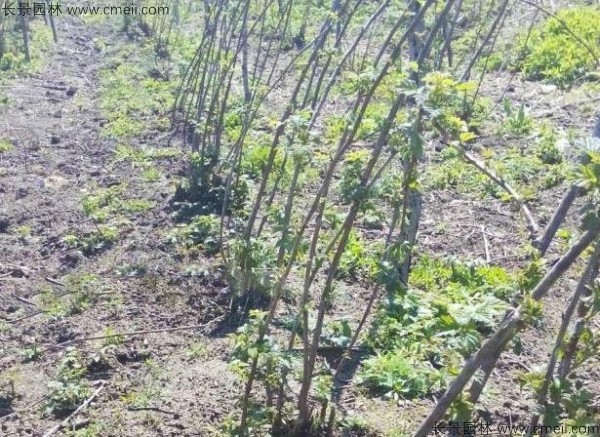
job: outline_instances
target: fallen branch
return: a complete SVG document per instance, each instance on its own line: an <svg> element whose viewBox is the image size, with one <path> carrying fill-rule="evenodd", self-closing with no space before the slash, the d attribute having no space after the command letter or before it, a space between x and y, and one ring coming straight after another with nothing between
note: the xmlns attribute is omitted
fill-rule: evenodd
<svg viewBox="0 0 600 437"><path fill-rule="evenodd" d="M6 323L12 324L28 319L37 315L45 313L46 311L41 310L21 317L16 319L4 319L8 322Z"/></svg>
<svg viewBox="0 0 600 437"><path fill-rule="evenodd" d="M485 256L486 262L489 264L491 261L491 257L489 245L489 241L488 241L484 225L481 225L482 239L483 237Z"/></svg>
<svg viewBox="0 0 600 437"><path fill-rule="evenodd" d="M50 277L45 277L44 279L48 282L53 283L51 284L57 285L63 287L65 287L65 284L54 279Z"/></svg>
<svg viewBox="0 0 600 437"><path fill-rule="evenodd" d="M487 167L475 157L468 153L463 147L458 148L461 150L466 161L474 166L478 169L507 192L514 200L518 204L526 218L532 239L535 240L541 231L533 215L523 199L509 184Z"/></svg>
<svg viewBox="0 0 600 437"><path fill-rule="evenodd" d="M24 303L32 306L37 307L37 304L34 302L23 297L17 296L16 299Z"/></svg>
<svg viewBox="0 0 600 437"><path fill-rule="evenodd" d="M28 278L31 274L30 270L25 267L12 264L6 264L4 265L0 265L0 270L2 270L6 272L10 275L14 273L19 273L23 276L20 277Z"/></svg>
<svg viewBox="0 0 600 437"><path fill-rule="evenodd" d="M169 411L156 407L133 407L131 406L126 408L130 411L154 411L159 412L165 414L171 415L175 417L179 417L180 413Z"/></svg>
<svg viewBox="0 0 600 437"><path fill-rule="evenodd" d="M44 354L52 350L69 346L73 344L89 341L97 340L101 340L118 337L129 337L148 334L180 331L198 329L203 329L224 318L224 316L221 316L208 323L200 325L196 325L161 329L138 331L97 336L81 337L70 340L45 348L40 354Z"/></svg>

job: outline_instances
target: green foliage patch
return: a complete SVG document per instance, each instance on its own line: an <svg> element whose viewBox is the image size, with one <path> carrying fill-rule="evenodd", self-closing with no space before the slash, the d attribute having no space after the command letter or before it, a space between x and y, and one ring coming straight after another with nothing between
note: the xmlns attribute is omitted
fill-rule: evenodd
<svg viewBox="0 0 600 437"><path fill-rule="evenodd" d="M161 42L159 37L145 39L120 46L111 54L116 60L113 64L102 70L100 76L100 106L108 121L103 130L103 136L121 139L133 138L150 128L163 131L171 127L168 115L174 104L176 91L180 81L180 76L193 55L194 38L189 35L179 35L173 38L169 46L171 52L165 61L156 54Z"/></svg>
<svg viewBox="0 0 600 437"><path fill-rule="evenodd" d="M168 237L169 243L181 245L184 249L189 250L195 248L202 251L207 255L214 255L220 250L220 220L219 216L212 214L207 215L202 215L194 217L188 224L182 225L174 229Z"/></svg>
<svg viewBox="0 0 600 437"><path fill-rule="evenodd" d="M48 384L51 391L44 404L44 410L45 414L52 414L60 417L76 409L91 393L89 385L84 378L87 372L86 366L82 356L75 348L68 348L65 354L58 363L56 379Z"/></svg>
<svg viewBox="0 0 600 437"><path fill-rule="evenodd" d="M500 267L451 259L444 260L425 256L416 263L411 273L409 291L401 290L389 294L387 303L379 309L367 342L377 355L366 361L360 379L368 388L394 396L412 398L428 394L443 388L449 378L459 370L464 360L477 350L484 336L490 333L508 307L506 302L518 289L518 284L510 273Z"/></svg>
<svg viewBox="0 0 600 437"><path fill-rule="evenodd" d="M481 152L486 166L519 192L522 198L529 200L535 199L542 191L555 187L570 177L573 171L573 165L566 159L565 152L558 147L558 138L554 130L546 126L541 126L536 134L532 150L526 150L522 147L492 148L486 149ZM452 147L447 147L439 153L436 160L427 168L424 179L424 185L433 189L450 189L457 190L463 193L472 193L480 198L491 197L507 201L511 201L511 196L494 182L463 159L459 150Z"/></svg>
<svg viewBox="0 0 600 437"><path fill-rule="evenodd" d="M52 42L52 32L50 27L43 24L43 22L33 21L29 24L29 43L30 59L28 63L24 50L21 33L20 31L10 31L3 29L0 38L0 80L18 75L27 73L30 74L39 71L43 65L43 61L49 49ZM11 27L7 25L6 28Z"/></svg>
<svg viewBox="0 0 600 437"><path fill-rule="evenodd" d="M126 198L126 187L122 185L118 185L110 187L98 189L92 194L84 196L81 201L82 207L85 215L91 218L97 223L105 223L112 216L119 214L136 214L145 212L153 208L156 204L146 199L138 198L130 199Z"/></svg>
<svg viewBox="0 0 600 437"><path fill-rule="evenodd" d="M517 69L523 72L527 78L535 80L546 80L562 87L568 87L588 73L597 69L597 61L600 57L600 7L578 7L561 10L553 17L548 18L542 25L533 30L528 39L526 35L521 36L517 45L519 57L517 64Z"/></svg>

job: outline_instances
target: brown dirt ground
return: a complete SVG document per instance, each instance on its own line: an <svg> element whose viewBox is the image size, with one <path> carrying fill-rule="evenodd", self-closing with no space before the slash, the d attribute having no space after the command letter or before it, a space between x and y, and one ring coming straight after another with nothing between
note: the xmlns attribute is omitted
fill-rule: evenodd
<svg viewBox="0 0 600 437"><path fill-rule="evenodd" d="M112 164L116 143L98 135L105 120L97 108L98 71L105 61L94 47L95 31L75 21L65 23L60 41L49 56L44 72L14 80L4 92L10 98L11 106L1 109L0 132L15 144L15 151L0 155L0 320L0 371L15 381L16 396L9 405L0 404L0 436L39 436L60 422L39 412L39 403L50 392L46 384L55 377L56 365L64 349L55 345L84 336L102 335L108 326L120 332L149 331L191 326L198 328L176 331L147 333L127 338L112 354L113 359L90 367L88 377L93 390L103 384L103 390L74 421L79 428L94 422L104 424L102 436L197 436L210 434L234 407L240 389L227 364L229 344L225 334L233 331L225 317L227 309L218 292L226 285L214 277L189 274L189 267L199 272L210 268L208 260L182 260L162 243L165 228L172 227L168 204L172 191L172 180L181 166L175 159L161 163L168 172L154 185L141 183L137 170L126 163ZM427 196L419 242L422 251L482 258L484 253L480 224L486 224L493 260L515 267L524 226L519 211L498 200L480 200L459 196L456 192L439 191ZM512 378L515 372L546 361L560 318L560 309L572 290L572 281L566 280L548 296L544 326L522 334L525 351L520 355L505 353L482 404L494 417L524 424L531 411L531 400L522 394ZM130 192L157 203L148 213L131 215L115 246L89 257L61 242L65 234L92 232L96 226L81 212L81 196L95 187L107 187L117 182L127 182ZM588 118L583 106L591 100L585 93L544 92L539 85L526 83L500 74L485 93L498 101L506 88L510 99L528 101L537 120L545 117L564 127L587 133ZM346 409L362 414L377 429L384 431L405 427L408 433L433 403L433 398L414 404L367 398L358 388L350 387L342 398ZM93 305L80 313L55 319L42 312L41 291L50 288L55 295L63 294L65 277L95 273ZM546 192L532 207L542 225L561 195L562 187ZM349 285L340 312L349 315L357 301L364 301L369 295L362 287ZM46 350L38 361L22 363L22 350L32 344L41 344ZM136 142L158 148L166 145L165 135L150 131ZM149 266L142 278L117 275L124 265ZM98 355L102 340L77 344L88 358ZM138 407L127 400L151 395L150 405ZM29 225L32 235L23 238L15 229ZM107 32L105 39L118 44L118 36ZM201 353L190 356L190 346ZM442 233L437 226L441 221L446 225Z"/></svg>
<svg viewBox="0 0 600 437"><path fill-rule="evenodd" d="M4 321L0 346L0 369L15 381L16 397L7 407L0 407L1 420L0 436L41 435L59 421L40 414L35 404L48 394L47 383L53 379L62 348L47 351L39 361L21 365L21 350L32 343L49 346L84 336L102 335L108 325L120 332L155 330L195 325L199 328L165 333L151 333L130 338L115 350L115 362L105 363L89 373L90 382L109 381L90 407L89 420L110 423L110 430L100 435L203 435L229 411L234 400L234 379L226 364L227 344L222 335L210 333L219 330L224 311L215 301L213 287L203 285L201 280L184 274L185 268L170 254L162 250L162 228L171 222L166 202L172 191L168 175L152 186L137 182L137 171L127 164L112 165L115 143L98 135L104 121L96 106L98 71L104 62L92 43L95 35L80 22L63 22L60 41L50 55L42 73L14 80L4 91L12 104L2 110L1 132L15 145L14 152L0 156L0 164L4 173L0 180L0 290L2 297L0 316ZM125 181L136 196L154 201L157 206L145 214L131 217L114 248L88 257L61 242L66 234L93 232L95 225L83 215L81 204L82 194ZM94 285L93 309L58 320L41 313L40 291L49 287L55 295L64 294L64 287L53 282L82 273L94 273L98 278ZM159 387L163 399L147 410L128 409L123 396L151 385ZM132 264L152 266L142 279L117 275L119 267ZM200 345L205 350L198 359L191 360L185 350L191 345ZM100 348L100 341L80 345L88 357ZM31 227L31 236L23 238L14 230L23 226ZM147 359L151 359L159 370L148 376ZM154 140L154 148L166 145Z"/></svg>

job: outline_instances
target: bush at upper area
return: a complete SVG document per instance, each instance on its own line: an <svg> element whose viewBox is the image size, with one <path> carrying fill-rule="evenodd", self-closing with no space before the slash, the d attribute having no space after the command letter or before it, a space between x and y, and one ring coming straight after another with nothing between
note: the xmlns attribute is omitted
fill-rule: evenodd
<svg viewBox="0 0 600 437"><path fill-rule="evenodd" d="M580 7L567 9L558 12L555 17L548 18L541 26L533 30L528 39L526 33L519 38L518 47L519 59L517 68L523 72L527 78L535 80L547 80L561 87L567 87L597 68L597 60L600 56L600 9L596 7Z"/></svg>

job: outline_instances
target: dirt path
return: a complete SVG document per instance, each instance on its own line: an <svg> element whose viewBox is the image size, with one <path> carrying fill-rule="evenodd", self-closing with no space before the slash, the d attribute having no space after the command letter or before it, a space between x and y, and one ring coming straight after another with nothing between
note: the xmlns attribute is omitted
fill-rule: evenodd
<svg viewBox="0 0 600 437"><path fill-rule="evenodd" d="M106 27L87 26L75 20L61 20L60 41L54 46L41 73L13 80L4 91L11 103L0 111L0 134L14 145L14 150L0 155L0 376L0 436L41 435L61 420L60 415L41 413L51 392L47 384L57 379L57 369L66 349L52 346L84 336L101 335L108 329L119 332L167 329L219 321L218 307L206 301L204 285L180 273L184 268L174 255L164 251L161 245L164 229L170 225L166 204L172 188L167 174L156 184L140 183L138 171L127 164L113 164L116 141L100 136L104 121L99 108L99 71L107 66L104 53L96 49L95 39L100 37L105 45L120 44L123 38ZM88 367L84 382L93 391L99 382L106 386L75 422L102 435L202 435L223 418L234 399L234 379L227 369L225 340L220 336L205 338L198 336L199 329L136 336L107 346L107 342L88 342L76 345ZM128 216L125 225L119 227L119 238L110 249L89 255L64 243L65 236L93 232L98 226L82 212L82 197L120 184L135 196L155 202L155 209ZM143 274L119 275L120 269L142 264L149 269ZM52 312L59 306L70 313L58 316ZM163 147L156 139L149 147Z"/></svg>
<svg viewBox="0 0 600 437"><path fill-rule="evenodd" d="M41 320L38 313L43 310L34 300L50 284L45 278L60 278L77 268L81 257L63 250L61 238L84 221L80 203L82 187L102 175L102 170L114 147L110 142L101 140L98 134L101 117L94 104L100 60L89 29L74 20L62 20L60 40L48 55L45 66L40 73L16 78L4 91L10 101L9 106L2 109L0 133L14 145L14 149L0 157L3 175L0 179L0 290L2 297L0 316L7 321L2 336L0 368L3 372L15 372L16 395L13 403L3 402L0 415L15 413L2 424L1 435L39 435L45 426L37 423L36 408L26 408L46 395L47 375L51 372L53 359L12 369L26 346L55 338L62 330L56 326L63 324ZM15 324L11 322L31 315Z"/></svg>
<svg viewBox="0 0 600 437"><path fill-rule="evenodd" d="M0 236L0 245L2 249L1 274L9 274L6 279L28 276L25 282L6 280L1 283L3 295L12 294L23 297L33 285L37 285L48 276L53 277L66 273L77 261L66 258L58 259L52 256L57 247L59 237L83 220L80 203L81 187L102 175L102 171L114 145L99 138L98 132L101 116L94 106L95 93L99 63L98 54L94 48L93 36L83 24L65 20L62 24L60 40L47 61L46 66L41 73L16 79L6 91L11 104L2 114L0 131L15 145L13 152L2 156L1 161L5 174L0 180L0 215L3 224Z"/></svg>

